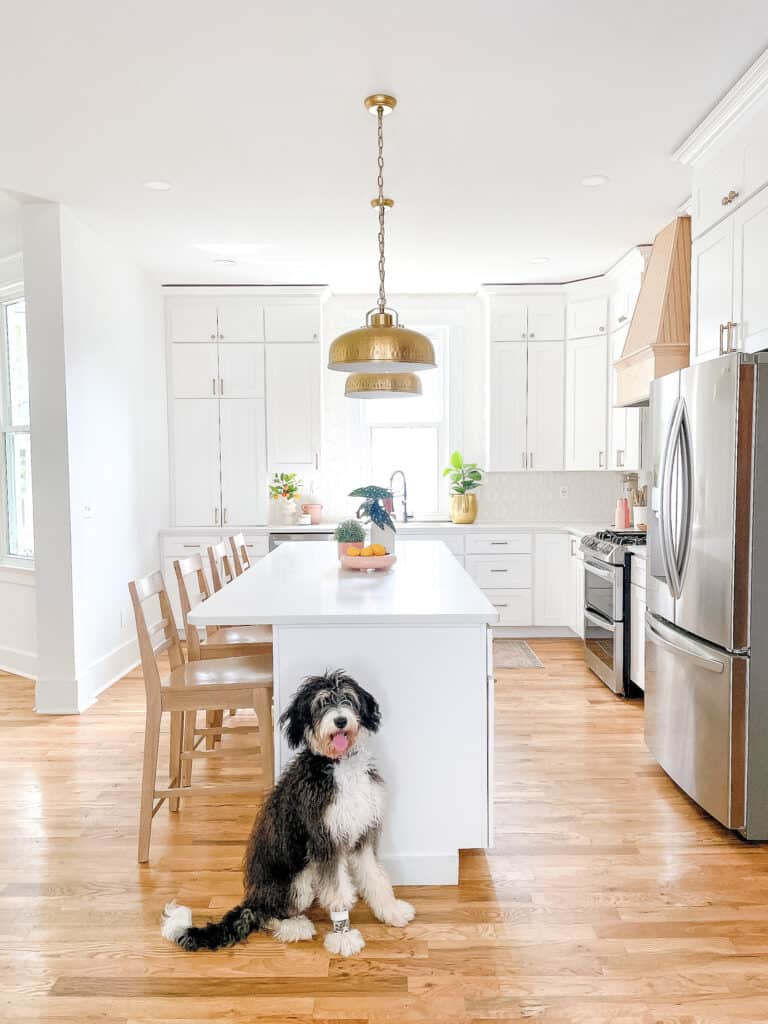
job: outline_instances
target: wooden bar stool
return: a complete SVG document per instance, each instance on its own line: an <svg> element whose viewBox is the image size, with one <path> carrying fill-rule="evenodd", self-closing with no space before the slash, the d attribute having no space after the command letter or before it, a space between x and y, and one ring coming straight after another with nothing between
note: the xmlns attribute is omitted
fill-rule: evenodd
<svg viewBox="0 0 768 1024"><path fill-rule="evenodd" d="M179 798L205 794L246 793L263 792L272 787L274 779L274 746L272 712L273 683L271 655L206 660L186 663L161 572L155 572L128 585L135 616L145 685L147 705L139 823L138 862L145 863L149 858L152 819L164 800L168 799L170 810L178 810ZM226 756L224 751L207 752L195 750L195 737L207 735L207 729L196 728L197 711L220 711L231 706L254 708L258 716L259 727L224 728L225 732L258 732L260 744L260 785L192 787L192 761L197 758ZM161 722L163 712L171 714L171 731L168 786L158 788L156 779ZM155 596L159 599L160 619L148 628L143 604ZM161 679L157 656L166 651L169 657L171 673L167 679Z"/></svg>
<svg viewBox="0 0 768 1024"><path fill-rule="evenodd" d="M239 576L252 567L248 553L246 540L242 532L235 535L230 536L229 540L232 553L233 562L236 576Z"/></svg>
<svg viewBox="0 0 768 1024"><path fill-rule="evenodd" d="M214 592L219 592L228 583L233 581L236 577L232 559L223 540L217 544L208 547L207 551Z"/></svg>

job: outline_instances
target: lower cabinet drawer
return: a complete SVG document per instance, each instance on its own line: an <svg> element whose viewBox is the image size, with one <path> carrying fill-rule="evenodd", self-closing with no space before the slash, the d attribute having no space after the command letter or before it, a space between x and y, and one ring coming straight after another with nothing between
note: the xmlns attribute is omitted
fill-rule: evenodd
<svg viewBox="0 0 768 1024"><path fill-rule="evenodd" d="M504 589L532 587L532 556L527 554L513 555L492 555L488 556L468 554L465 558L465 568L481 589Z"/></svg>
<svg viewBox="0 0 768 1024"><path fill-rule="evenodd" d="M533 541L531 533L509 533L491 534L481 533L475 534L469 533L466 537L466 554L496 554L501 555L508 554L531 553L533 549Z"/></svg>
<svg viewBox="0 0 768 1024"><path fill-rule="evenodd" d="M486 597L499 613L499 620L496 626L530 626L532 622L533 609L532 604L532 591L528 589L512 589L508 590L485 590Z"/></svg>

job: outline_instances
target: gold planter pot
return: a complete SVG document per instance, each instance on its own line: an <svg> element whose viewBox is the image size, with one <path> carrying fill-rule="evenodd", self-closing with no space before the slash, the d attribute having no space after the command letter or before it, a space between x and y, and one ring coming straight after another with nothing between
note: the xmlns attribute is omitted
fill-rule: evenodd
<svg viewBox="0 0 768 1024"><path fill-rule="evenodd" d="M470 524L474 522L477 516L478 506L477 495L472 493L465 494L452 494L450 497L450 514L452 522L456 524Z"/></svg>

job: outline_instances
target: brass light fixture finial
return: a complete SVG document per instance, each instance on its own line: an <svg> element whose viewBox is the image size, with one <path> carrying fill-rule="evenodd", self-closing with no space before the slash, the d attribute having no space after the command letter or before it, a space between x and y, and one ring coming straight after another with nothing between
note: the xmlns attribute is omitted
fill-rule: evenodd
<svg viewBox="0 0 768 1024"><path fill-rule="evenodd" d="M385 268L385 213L394 206L394 200L384 196L383 118L394 110L397 102L394 97L384 94L376 94L365 98L364 105L377 119L377 181L378 191L370 206L378 210L379 287L376 307L367 312L365 326L345 333L336 338L330 348L328 367L333 370L352 373L344 393L356 397L383 397L421 394L421 382L413 376L413 371L434 368L436 364L434 349L429 339L424 335L400 325L397 313L386 305ZM384 382L383 375L393 378Z"/></svg>

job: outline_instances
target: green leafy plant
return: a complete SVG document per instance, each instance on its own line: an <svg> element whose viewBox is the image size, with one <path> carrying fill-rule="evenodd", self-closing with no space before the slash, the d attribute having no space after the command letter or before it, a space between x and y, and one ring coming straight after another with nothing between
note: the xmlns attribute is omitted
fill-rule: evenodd
<svg viewBox="0 0 768 1024"><path fill-rule="evenodd" d="M303 485L296 473L275 473L269 486L271 498L276 500L282 498L289 500L296 499L300 493L301 489Z"/></svg>
<svg viewBox="0 0 768 1024"><path fill-rule="evenodd" d="M363 542L365 538L365 532L361 523L355 519L349 519L339 523L334 532L334 537L336 541L344 543L356 543Z"/></svg>
<svg viewBox="0 0 768 1024"><path fill-rule="evenodd" d="M483 471L474 463L465 463L463 457L459 451L454 451L450 457L450 465L444 469L443 476L450 476L451 481L450 492L454 494L466 494L480 486L483 478Z"/></svg>
<svg viewBox="0 0 768 1024"><path fill-rule="evenodd" d="M392 501L393 494L391 490L374 485L370 485L352 490L349 496L364 498L356 513L357 518L366 524L370 522L381 528L390 527L394 532L396 528L389 512L383 504L384 500Z"/></svg>

